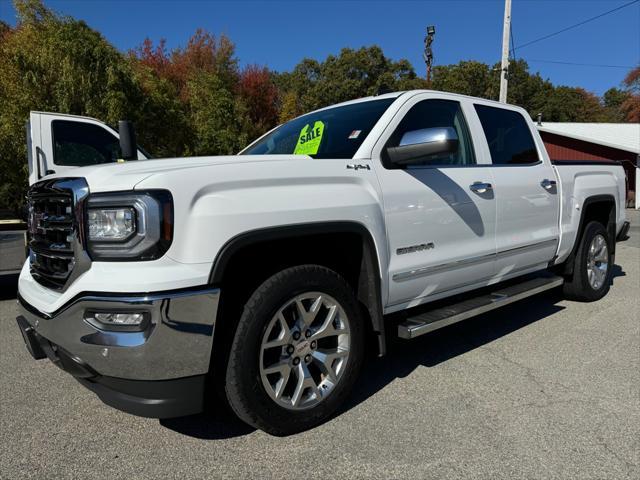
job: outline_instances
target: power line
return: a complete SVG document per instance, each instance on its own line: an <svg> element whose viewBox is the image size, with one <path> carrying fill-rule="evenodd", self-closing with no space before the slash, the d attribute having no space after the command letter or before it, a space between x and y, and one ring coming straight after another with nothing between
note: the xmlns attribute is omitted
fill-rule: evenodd
<svg viewBox="0 0 640 480"><path fill-rule="evenodd" d="M513 35L513 30L512 21L510 24L510 31L511 51L513 60L516 60L516 52Z"/></svg>
<svg viewBox="0 0 640 480"><path fill-rule="evenodd" d="M558 31L528 42L518 46L519 49L547 39L554 36L590 22L597 19L622 9L639 2L640 0L633 0L629 2L613 9L602 13L596 16L590 18L583 21L562 29Z"/></svg>
<svg viewBox="0 0 640 480"><path fill-rule="evenodd" d="M562 61L542 60L531 59L527 62L543 63L558 64L562 65L581 66L594 67L613 68L617 68L630 69L635 68L634 66L624 65L596 64L584 63L566 62Z"/></svg>

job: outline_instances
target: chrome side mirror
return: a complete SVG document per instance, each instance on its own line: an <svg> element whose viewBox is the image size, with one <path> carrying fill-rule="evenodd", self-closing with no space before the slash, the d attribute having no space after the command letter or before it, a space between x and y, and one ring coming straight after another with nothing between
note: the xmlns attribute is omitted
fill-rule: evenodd
<svg viewBox="0 0 640 480"><path fill-rule="evenodd" d="M397 147L390 147L386 150L392 163L401 166L419 162L424 162L424 157L428 157L432 156L436 158L440 156L452 154L458 151L459 141L456 130L451 127L435 127L409 131L404 134Z"/></svg>

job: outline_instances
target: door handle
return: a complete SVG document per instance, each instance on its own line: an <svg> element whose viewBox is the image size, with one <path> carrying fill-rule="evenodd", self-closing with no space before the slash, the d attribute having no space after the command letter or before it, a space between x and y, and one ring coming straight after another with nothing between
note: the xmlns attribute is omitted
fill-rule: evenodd
<svg viewBox="0 0 640 480"><path fill-rule="evenodd" d="M470 190L477 193L482 194L492 190L493 188L491 184L490 183L478 182L474 182L473 184L469 186Z"/></svg>
<svg viewBox="0 0 640 480"><path fill-rule="evenodd" d="M551 190L553 188L557 185L557 182L554 180L545 179L540 182L541 186L547 190Z"/></svg>

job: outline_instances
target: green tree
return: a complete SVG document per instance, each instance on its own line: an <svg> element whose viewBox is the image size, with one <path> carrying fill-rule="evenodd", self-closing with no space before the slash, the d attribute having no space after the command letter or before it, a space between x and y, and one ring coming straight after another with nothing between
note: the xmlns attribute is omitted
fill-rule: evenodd
<svg viewBox="0 0 640 480"><path fill-rule="evenodd" d="M580 88L562 86L554 87L550 81L541 77L539 73L532 74L526 61L522 59L510 61L507 102L525 108L534 119L541 112L545 121L573 121L590 122L607 121L610 117L611 111L602 104L597 96ZM462 61L454 65L438 66L434 68L433 89L495 100L498 98L500 78L500 64L496 63L492 68L483 63L474 61Z"/></svg>
<svg viewBox="0 0 640 480"><path fill-rule="evenodd" d="M625 113L622 108L622 107L630 96L630 93L614 87L612 87L604 93L602 100L603 100L606 118L608 122L623 122L627 119Z"/></svg>
<svg viewBox="0 0 640 480"><path fill-rule="evenodd" d="M556 122L600 122L605 120L605 114L604 109L597 96L580 88L564 86L558 86L553 89L540 107L544 120Z"/></svg>
<svg viewBox="0 0 640 480"><path fill-rule="evenodd" d="M283 94L282 102L279 115L279 121L282 123L286 122L302 114L297 95L294 91L289 91Z"/></svg>
<svg viewBox="0 0 640 480"><path fill-rule="evenodd" d="M427 82L417 77L413 68L407 60L393 61L384 55L380 47L373 46L357 49L343 48L338 56L330 55L322 62L306 58L296 65L292 72L280 74L276 81L282 92L292 93L298 96L301 111L307 111L356 98L373 95L385 91L425 88Z"/></svg>
<svg viewBox="0 0 640 480"><path fill-rule="evenodd" d="M236 153L247 144L248 137L246 133L248 117L247 113L242 104L226 86L224 80L220 78L215 73L203 72L192 77L187 83L189 114L189 119L194 141L192 145L184 154L189 155L231 155Z"/></svg>
<svg viewBox="0 0 640 480"><path fill-rule="evenodd" d="M491 98L491 92L492 76L497 77L487 64L475 61L462 61L457 64L438 66L434 67L432 77L432 88L436 90L461 94L484 98Z"/></svg>
<svg viewBox="0 0 640 480"><path fill-rule="evenodd" d="M40 0L15 0L18 24L14 29L4 27L0 47L0 183L0 205L16 210L23 201L27 175L24 123L32 109L93 116L112 123L122 118L138 119L143 94L133 79L132 72L121 53L114 48L97 32L88 27L84 22L55 14L46 8Z"/></svg>

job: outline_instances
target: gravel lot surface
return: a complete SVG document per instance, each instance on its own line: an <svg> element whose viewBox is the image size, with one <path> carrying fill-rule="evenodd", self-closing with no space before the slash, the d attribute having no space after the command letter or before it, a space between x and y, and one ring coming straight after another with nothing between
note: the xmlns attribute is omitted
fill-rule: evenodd
<svg viewBox="0 0 640 480"><path fill-rule="evenodd" d="M15 298L16 275L0 278L0 479L119 478L134 479L181 478L440 478L640 478L639 458L640 438L640 223L637 212L627 210L633 220L632 239L618 246L614 284L609 295L599 303L583 304L565 301L555 292L533 298L408 342L393 341L387 358L370 360L352 401L331 421L313 430L286 438L276 438L244 426L220 406L217 413L164 421L134 417L104 406L93 394L47 361L34 362L26 351L14 320L17 313Z"/></svg>

